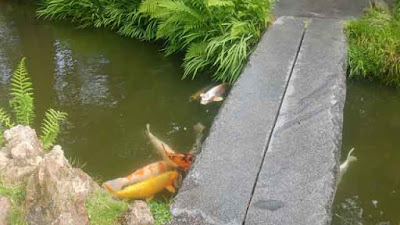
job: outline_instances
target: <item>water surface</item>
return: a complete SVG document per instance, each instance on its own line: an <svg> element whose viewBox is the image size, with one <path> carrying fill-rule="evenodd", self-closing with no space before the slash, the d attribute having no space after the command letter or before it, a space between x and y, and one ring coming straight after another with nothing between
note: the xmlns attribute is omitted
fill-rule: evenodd
<svg viewBox="0 0 400 225"><path fill-rule="evenodd" d="M350 148L355 148L354 154L359 160L350 166L347 174L345 174L338 188L334 205L333 220L333 225L355 225L359 224L374 225L400 225L400 91L371 82L350 81L348 85L346 106L345 104L342 161L344 161Z"/></svg>
<svg viewBox="0 0 400 225"><path fill-rule="evenodd" d="M209 128L220 104L204 106L188 101L191 94L209 83L208 79L182 80L181 59L177 56L165 58L161 50L163 48L155 43L146 43L123 37L104 29L92 29L78 30L70 23L44 21L36 19L33 4L27 5L16 3L12 1L0 1L0 97L0 106L7 107L10 76L22 56L26 56L28 69L34 83L36 114L35 128L38 128L46 109L50 107L67 112L68 120L63 126L59 141L68 157L77 161L80 165L85 164L84 170L90 174L104 180L127 174L142 166L160 159L153 151L144 134L145 124L150 122L153 133L170 144L179 152L189 151L196 138L191 127L199 121Z"/></svg>

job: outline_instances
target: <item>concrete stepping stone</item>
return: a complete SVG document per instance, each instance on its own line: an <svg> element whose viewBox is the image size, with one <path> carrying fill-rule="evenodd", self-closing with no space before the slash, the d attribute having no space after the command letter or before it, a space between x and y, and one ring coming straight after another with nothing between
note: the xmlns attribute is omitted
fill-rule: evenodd
<svg viewBox="0 0 400 225"><path fill-rule="evenodd" d="M283 102L267 151L245 221L246 225L260 224L281 225L312 225L329 224L331 217L331 206L336 188L336 176L338 171L342 132L343 110L345 100L346 48L345 38L342 31L343 27L342 21L333 19L320 19L312 18L309 23Z"/></svg>
<svg viewBox="0 0 400 225"><path fill-rule="evenodd" d="M203 145L202 152L196 157L196 161L188 175L185 179L182 186L171 207L171 211L174 217L172 224L242 224L244 220L249 203L264 156L269 138L275 123L282 100L304 32L304 19L289 17L280 17L262 38L243 73L234 86L214 122L209 135Z"/></svg>

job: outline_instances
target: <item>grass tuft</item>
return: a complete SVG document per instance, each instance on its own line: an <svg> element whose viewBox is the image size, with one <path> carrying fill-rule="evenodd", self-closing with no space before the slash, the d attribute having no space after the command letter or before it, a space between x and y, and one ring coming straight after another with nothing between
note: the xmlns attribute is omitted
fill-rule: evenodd
<svg viewBox="0 0 400 225"><path fill-rule="evenodd" d="M86 208L89 215L90 224L97 225L114 225L119 224L118 219L121 214L127 210L128 204L124 202L113 199L111 195L103 191L95 191L89 197L86 201Z"/></svg>
<svg viewBox="0 0 400 225"><path fill-rule="evenodd" d="M389 86L400 87L400 2L399 0L393 10L387 10L372 8L368 9L365 15L359 21L348 21L345 31L349 44L348 58L349 74L349 78L362 79L377 80L384 84Z"/></svg>
<svg viewBox="0 0 400 225"><path fill-rule="evenodd" d="M27 224L24 219L24 211L23 206L24 208L25 191L25 187L21 185L13 186L6 186L0 178L0 196L4 196L9 198L11 201L11 209L8 223L14 225L25 225Z"/></svg>
<svg viewBox="0 0 400 225"><path fill-rule="evenodd" d="M168 201L164 200L159 200L157 201L150 201L149 204L150 209L152 213L154 219L155 225L161 225L171 221L172 217L169 210L170 206L170 204Z"/></svg>

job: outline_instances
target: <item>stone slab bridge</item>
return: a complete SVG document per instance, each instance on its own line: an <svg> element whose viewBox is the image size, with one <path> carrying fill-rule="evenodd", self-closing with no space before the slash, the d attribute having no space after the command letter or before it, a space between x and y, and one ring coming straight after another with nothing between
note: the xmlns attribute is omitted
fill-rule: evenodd
<svg viewBox="0 0 400 225"><path fill-rule="evenodd" d="M331 207L335 194L342 134L343 110L345 99L346 53L347 49L345 37L343 33L343 20L358 15L369 2L360 0L280 0L276 10L277 19L263 36L242 74L232 89L214 122L202 149L172 204L173 224L193 225L198 224L235 224L306 225L329 224L331 219Z"/></svg>

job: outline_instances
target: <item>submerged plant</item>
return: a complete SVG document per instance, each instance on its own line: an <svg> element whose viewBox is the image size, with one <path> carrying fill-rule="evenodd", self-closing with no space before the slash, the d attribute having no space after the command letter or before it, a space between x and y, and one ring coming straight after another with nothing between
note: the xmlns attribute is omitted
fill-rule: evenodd
<svg viewBox="0 0 400 225"><path fill-rule="evenodd" d="M400 87L400 5L400 1L397 1L397 4L393 11L375 8L370 8L360 21L349 21L346 27L346 34L348 38L349 46L348 54L349 74L349 78L362 78L378 80L387 85Z"/></svg>
<svg viewBox="0 0 400 225"><path fill-rule="evenodd" d="M165 51L167 55L180 52L185 52L183 67L184 71L183 78L188 77L194 78L199 72L210 70L214 79L225 82L235 82L242 70L253 47L259 40L262 32L271 21L270 15L274 0L95 0L42 0L42 8L37 12L39 16L50 19L69 19L76 22L82 27L90 26L99 27L103 26L116 30L123 35L144 40L161 40L165 42Z"/></svg>
<svg viewBox="0 0 400 225"><path fill-rule="evenodd" d="M34 111L34 107L33 86L28 74L25 63L26 59L24 56L18 65L11 79L11 83L10 94L12 98L9 102L12 109L15 115L16 124L25 125L31 125L35 116ZM53 146L59 132L60 122L66 119L67 113L56 111L50 108L46 113L45 118L42 124L42 129L41 140L43 143L44 149L47 150L52 146ZM8 114L0 107L0 144L3 144L3 136L2 134L5 129L10 128L15 125Z"/></svg>

